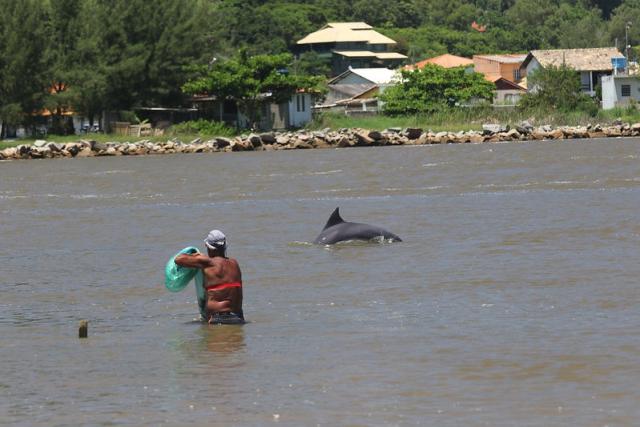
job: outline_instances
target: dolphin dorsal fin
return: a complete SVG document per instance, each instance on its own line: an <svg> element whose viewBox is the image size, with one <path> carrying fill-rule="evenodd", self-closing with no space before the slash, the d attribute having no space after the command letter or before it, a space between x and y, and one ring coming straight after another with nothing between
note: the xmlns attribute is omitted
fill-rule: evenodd
<svg viewBox="0 0 640 427"><path fill-rule="evenodd" d="M327 222L324 228L325 229L344 222L344 221L341 217L339 211L339 207L337 207L333 212Z"/></svg>

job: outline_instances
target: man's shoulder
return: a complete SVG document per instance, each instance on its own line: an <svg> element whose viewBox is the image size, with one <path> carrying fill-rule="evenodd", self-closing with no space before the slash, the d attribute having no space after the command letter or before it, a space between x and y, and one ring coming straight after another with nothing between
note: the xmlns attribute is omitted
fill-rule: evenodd
<svg viewBox="0 0 640 427"><path fill-rule="evenodd" d="M235 265L238 265L238 263L237 259L233 258L228 257L230 258L225 258L226 261Z"/></svg>

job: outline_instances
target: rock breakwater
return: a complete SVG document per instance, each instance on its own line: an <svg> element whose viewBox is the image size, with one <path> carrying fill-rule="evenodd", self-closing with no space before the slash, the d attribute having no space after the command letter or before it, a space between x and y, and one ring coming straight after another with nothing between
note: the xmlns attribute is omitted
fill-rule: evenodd
<svg viewBox="0 0 640 427"><path fill-rule="evenodd" d="M186 142L176 138L165 141L140 140L135 142L100 142L92 140L81 140L76 142L58 143L53 141L39 140L30 145L18 145L0 151L0 160L87 157L164 154L286 150L299 149L338 148L377 146L412 145L467 143L495 143L517 141L625 137L640 136L640 124L616 123L609 125L593 125L570 127L554 127L548 126L534 127L527 123L512 128L495 125L485 125L483 131L441 132L424 131L418 128L392 128L381 131L353 128L336 130L281 132L258 133L229 138L218 137L204 140L198 139Z"/></svg>

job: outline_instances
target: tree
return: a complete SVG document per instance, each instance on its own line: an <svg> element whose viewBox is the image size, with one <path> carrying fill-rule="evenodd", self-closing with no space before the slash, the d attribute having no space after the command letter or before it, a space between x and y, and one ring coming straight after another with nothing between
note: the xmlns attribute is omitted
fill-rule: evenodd
<svg viewBox="0 0 640 427"><path fill-rule="evenodd" d="M217 61L212 64L190 67L195 76L182 86L183 91L188 94L207 94L216 96L220 100L230 99L236 102L240 111L249 119L253 127L259 122L261 106L265 103L279 103L287 101L300 89L319 90L322 78L289 73L289 68L294 58L289 54L248 56L244 51L237 58L224 61Z"/></svg>
<svg viewBox="0 0 640 427"><path fill-rule="evenodd" d="M49 6L48 35L49 44L46 50L46 61L48 65L47 77L50 85L45 101L45 106L52 114L53 123L48 132L56 134L65 134L70 131L63 122L63 112L70 110L73 100L73 94L67 90L78 82L74 77L77 70L77 46L80 39L78 18L82 7L81 0L50 0Z"/></svg>
<svg viewBox="0 0 640 427"><path fill-rule="evenodd" d="M565 112L580 110L592 113L597 112L597 106L593 100L586 94L582 92L580 82L579 73L565 64L558 67L552 65L547 67L538 69L528 76L528 84L530 91L521 98L520 105L523 109L528 109L557 110Z"/></svg>
<svg viewBox="0 0 640 427"><path fill-rule="evenodd" d="M447 69L436 65L428 64L424 68L412 71L402 70L402 81L396 85L386 89L380 98L384 103L384 113L391 115L431 113L453 107L472 100L492 100L495 86L486 80L482 74L467 71L464 67L451 68Z"/></svg>
<svg viewBox="0 0 640 427"><path fill-rule="evenodd" d="M46 42L45 32L42 24L45 20L41 2L34 0L0 0L0 120L3 124L1 137L6 136L6 125L32 124L34 112L42 108L46 84L44 53Z"/></svg>

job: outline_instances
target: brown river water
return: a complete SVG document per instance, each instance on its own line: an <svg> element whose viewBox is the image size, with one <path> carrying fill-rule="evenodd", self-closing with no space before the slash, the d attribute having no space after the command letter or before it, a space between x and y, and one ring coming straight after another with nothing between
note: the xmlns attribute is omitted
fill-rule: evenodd
<svg viewBox="0 0 640 427"><path fill-rule="evenodd" d="M640 417L640 139L599 140L374 148L0 162L0 425L31 426L211 425L225 426L638 426ZM209 326L194 322L197 312L194 287L172 294L163 287L164 265L170 256L187 245L199 245L211 228L220 228L228 235L230 253L243 267L246 326ZM336 206L346 220L380 225L405 239L401 244L349 243L327 248L311 244ZM78 321L89 319L89 339L78 340Z"/></svg>

